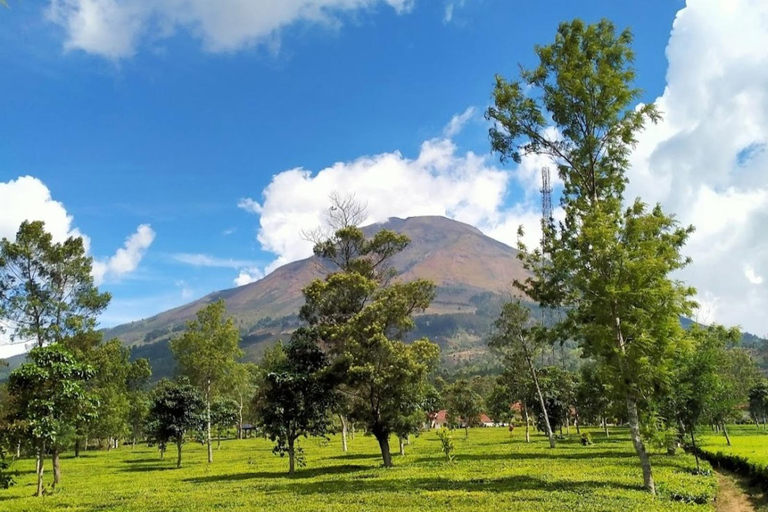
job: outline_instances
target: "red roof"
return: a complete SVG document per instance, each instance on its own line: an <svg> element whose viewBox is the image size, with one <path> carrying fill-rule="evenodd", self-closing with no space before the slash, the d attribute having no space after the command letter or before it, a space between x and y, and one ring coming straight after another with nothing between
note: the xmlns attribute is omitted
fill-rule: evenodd
<svg viewBox="0 0 768 512"><path fill-rule="evenodd" d="M479 418L481 423L492 423L492 420L485 414L481 414Z"/></svg>

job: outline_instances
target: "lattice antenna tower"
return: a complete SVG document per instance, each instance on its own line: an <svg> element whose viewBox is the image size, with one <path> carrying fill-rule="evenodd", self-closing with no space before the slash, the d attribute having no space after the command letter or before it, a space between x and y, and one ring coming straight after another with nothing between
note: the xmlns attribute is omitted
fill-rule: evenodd
<svg viewBox="0 0 768 512"><path fill-rule="evenodd" d="M548 222L553 218L552 197L551 176L549 167L543 166L541 170L542 187L540 191L542 196L542 218Z"/></svg>

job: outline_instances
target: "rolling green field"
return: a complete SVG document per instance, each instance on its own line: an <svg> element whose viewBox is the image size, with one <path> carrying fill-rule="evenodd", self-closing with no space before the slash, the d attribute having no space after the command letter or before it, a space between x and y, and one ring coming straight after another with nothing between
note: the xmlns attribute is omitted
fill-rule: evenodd
<svg viewBox="0 0 768 512"><path fill-rule="evenodd" d="M656 498L642 491L639 465L626 433L617 430L609 440L594 431L594 446L582 446L575 435L551 451L544 437L534 436L531 444L525 444L519 428L512 436L503 428L472 429L468 440L456 430L456 464L445 463L435 432L428 432L413 440L404 457L395 455L395 468L382 469L375 439L359 435L349 443L349 453L342 454L339 438L303 440L307 464L292 477L287 476L287 460L271 454L272 445L262 439L223 442L211 465L206 464L204 447L191 443L184 446L184 468L175 470L175 453L170 450L161 462L156 449L123 447L111 452L89 452L78 459L67 457L62 460L63 481L56 491L40 499L34 498L34 460L20 460L14 468L22 471L14 488L0 492L0 509L7 512L64 510L69 511L252 511L256 510L291 511L477 510L552 511L586 510L591 511L698 511L713 510L710 503L717 490L714 476L696 476L691 473L694 463L691 455L653 455L654 472L661 494ZM708 503L694 504L681 502L680 498L695 497ZM46 482L51 481L50 463L47 468Z"/></svg>
<svg viewBox="0 0 768 512"><path fill-rule="evenodd" d="M724 435L708 432L700 436L699 447L707 457L726 468L734 470L747 476L755 476L768 482L768 431L753 425L733 425L728 427L732 445L728 447Z"/></svg>

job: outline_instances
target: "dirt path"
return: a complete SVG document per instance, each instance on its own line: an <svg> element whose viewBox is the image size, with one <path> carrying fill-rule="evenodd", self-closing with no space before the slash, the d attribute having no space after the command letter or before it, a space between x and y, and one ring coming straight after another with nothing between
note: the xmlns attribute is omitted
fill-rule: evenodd
<svg viewBox="0 0 768 512"><path fill-rule="evenodd" d="M760 491L749 487L745 479L741 478L734 474L723 470L716 470L716 474L718 481L718 493L716 503L716 508L717 512L768 512L768 504Z"/></svg>

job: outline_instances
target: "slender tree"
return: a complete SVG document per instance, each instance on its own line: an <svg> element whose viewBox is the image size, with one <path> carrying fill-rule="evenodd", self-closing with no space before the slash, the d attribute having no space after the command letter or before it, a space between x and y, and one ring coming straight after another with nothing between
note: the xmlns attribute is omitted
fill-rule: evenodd
<svg viewBox="0 0 768 512"><path fill-rule="evenodd" d="M544 428L551 448L555 448L556 442L539 380L535 362L546 343L540 335L531 319L530 310L518 301L514 301L504 304L500 317L495 322L495 330L488 343L490 348L504 358L505 364L514 366L520 360L524 361L533 384L539 404Z"/></svg>
<svg viewBox="0 0 768 512"><path fill-rule="evenodd" d="M204 399L206 407L206 441L209 464L213 461L211 434L211 404L214 397L220 390L220 385L227 382L228 378L236 367L237 359L243 354L239 347L240 335L231 317L225 319L226 309L224 301L220 300L210 304L198 311L196 320L188 323L186 331L171 341L171 347L182 375L188 378L193 385L197 386Z"/></svg>
<svg viewBox="0 0 768 512"><path fill-rule="evenodd" d="M690 262L680 252L693 228L682 228L658 206L649 208L638 199L626 209L624 201L629 155L645 122L661 118L654 104L634 105L641 92L632 86L634 80L632 36L628 30L618 33L607 19L591 26L578 20L560 24L553 44L535 47L540 65L521 72L521 80L513 83L497 76L493 105L486 114L494 124L490 131L491 145L505 159L510 158L520 163L525 155L535 154L552 159L564 184L560 203L564 214L563 222L546 221L543 248L521 256L534 275L519 287L541 305L568 305L566 323L586 356L598 360L609 370L611 382L625 399L632 442L639 457L645 488L655 494L651 463L640 434L639 408L643 405L643 398L668 371L675 346L682 337L679 316L691 314L693 290L668 277ZM547 255L547 272L541 272L542 253Z"/></svg>
<svg viewBox="0 0 768 512"><path fill-rule="evenodd" d="M99 293L91 277L92 259L86 255L82 237L71 237L60 243L54 242L41 221L25 222L21 224L14 242L4 238L0 242L0 312L12 339L33 341L37 347L60 341L95 329L97 316L105 309L111 298L108 293Z"/></svg>

